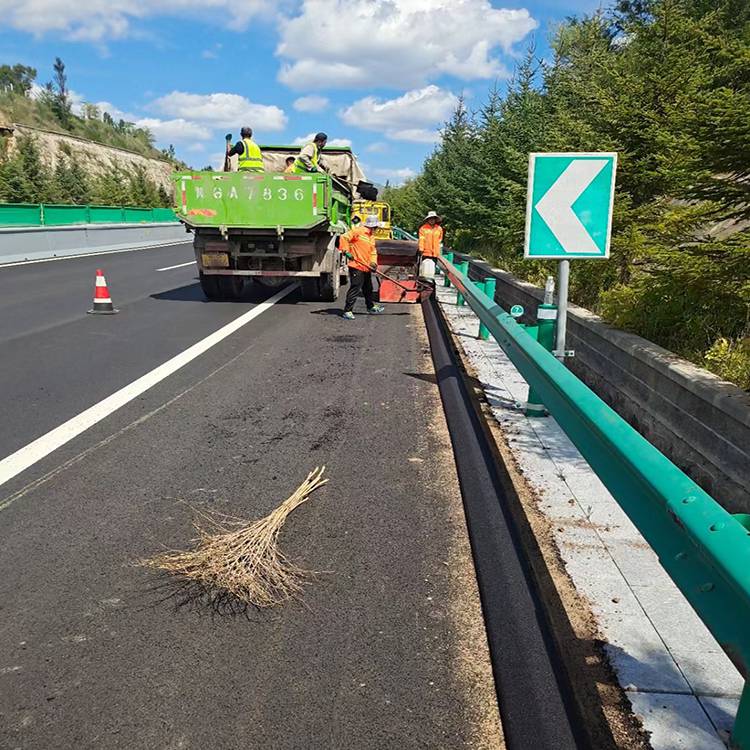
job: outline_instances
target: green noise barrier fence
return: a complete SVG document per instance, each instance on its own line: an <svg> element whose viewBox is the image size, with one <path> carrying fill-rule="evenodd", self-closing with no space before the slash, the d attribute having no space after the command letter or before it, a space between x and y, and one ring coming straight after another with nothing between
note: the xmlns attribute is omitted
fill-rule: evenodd
<svg viewBox="0 0 750 750"><path fill-rule="evenodd" d="M131 224L177 222L176 216L172 208L119 207L83 205L26 204L0 204L0 227L55 227L86 224Z"/></svg>
<svg viewBox="0 0 750 750"><path fill-rule="evenodd" d="M451 262L441 256L439 263L458 292L484 325L651 546L663 566L746 680L750 655L750 516L730 514L596 395ZM746 681L731 739L733 749L750 750L750 686Z"/></svg>

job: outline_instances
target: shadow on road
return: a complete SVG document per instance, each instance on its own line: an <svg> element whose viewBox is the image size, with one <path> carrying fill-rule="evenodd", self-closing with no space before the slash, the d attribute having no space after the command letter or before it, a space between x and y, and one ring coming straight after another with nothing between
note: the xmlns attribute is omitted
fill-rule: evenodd
<svg viewBox="0 0 750 750"><path fill-rule="evenodd" d="M433 373L424 373L406 372L402 374L437 386L437 376Z"/></svg>
<svg viewBox="0 0 750 750"><path fill-rule="evenodd" d="M170 603L176 612L183 611L205 613L214 616L234 618L241 617L252 622L256 621L250 615L261 613L259 609L240 601L225 591L212 588L201 583L180 578L165 572L157 574L156 582L146 588L146 592L150 607L155 608Z"/></svg>
<svg viewBox="0 0 750 750"><path fill-rule="evenodd" d="M279 289L267 289L258 285L247 285L241 297L235 300L207 300L201 288L200 283L186 285L150 295L154 300L192 302L215 304L258 303L263 302L276 293ZM299 291L288 295L277 302L277 304L296 304L301 301Z"/></svg>

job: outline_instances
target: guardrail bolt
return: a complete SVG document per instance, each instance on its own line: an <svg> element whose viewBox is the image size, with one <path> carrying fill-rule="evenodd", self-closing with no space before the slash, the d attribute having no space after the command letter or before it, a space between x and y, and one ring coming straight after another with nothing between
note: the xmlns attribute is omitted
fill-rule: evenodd
<svg viewBox="0 0 750 750"><path fill-rule="evenodd" d="M453 263L454 256L453 252L444 252L444 257L449 263ZM444 287L450 287L450 280L448 275L446 272L444 280Z"/></svg>
<svg viewBox="0 0 750 750"><path fill-rule="evenodd" d="M468 261L464 261L464 262L457 264L456 267L460 274L464 276L468 277ZM462 294L460 292L457 294L457 298L456 302L457 306L461 306L465 305L465 300Z"/></svg>

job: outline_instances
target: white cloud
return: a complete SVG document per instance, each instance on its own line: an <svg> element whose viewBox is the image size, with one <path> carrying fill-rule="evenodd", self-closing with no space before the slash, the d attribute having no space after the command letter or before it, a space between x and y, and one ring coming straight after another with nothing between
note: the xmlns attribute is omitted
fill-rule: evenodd
<svg viewBox="0 0 750 750"><path fill-rule="evenodd" d="M423 88L410 91L397 98L386 100L381 100L371 96L362 98L340 112L340 116L344 123L364 129L379 131L391 139L432 144L441 138L436 128L448 119L456 108L459 100L454 94L435 85L430 85Z"/></svg>
<svg viewBox="0 0 750 750"><path fill-rule="evenodd" d="M375 142L368 145L365 150L370 153L385 153L389 151L389 145L383 142Z"/></svg>
<svg viewBox="0 0 750 750"><path fill-rule="evenodd" d="M368 174L377 178L382 181L387 181L394 185L399 185L408 180L416 177L417 173L412 168L373 168L368 170Z"/></svg>
<svg viewBox="0 0 750 750"><path fill-rule="evenodd" d="M435 143L439 141L441 137L440 132L436 130L432 130L417 128L411 128L409 129L388 131L387 134L389 138L396 140L420 143Z"/></svg>
<svg viewBox="0 0 750 750"><path fill-rule="evenodd" d="M21 31L30 31L38 36L48 33L60 33L70 40L100 43L107 40L128 37L132 31L132 24L152 16L166 16L181 17L192 15L210 20L222 19L223 24L235 29L244 29L252 18L274 7L272 0L167 0L151 0L147 3L142 0L79 0L75 3L68 0L0 0L0 15L4 24Z"/></svg>
<svg viewBox="0 0 750 750"><path fill-rule="evenodd" d="M317 113L326 109L330 103L329 99L326 97L315 95L301 97L295 100L293 104L295 110L308 113Z"/></svg>
<svg viewBox="0 0 750 750"><path fill-rule="evenodd" d="M344 138L329 138L326 145L334 147L352 147L352 141ZM310 133L310 134L293 139L292 145L305 145L313 140L316 133Z"/></svg>
<svg viewBox="0 0 750 750"><path fill-rule="evenodd" d="M166 120L155 118L142 118L135 121L137 127L148 129L158 142L170 142L201 141L211 138L211 131L203 125L181 118Z"/></svg>
<svg viewBox="0 0 750 750"><path fill-rule="evenodd" d="M276 131L283 130L287 122L287 117L283 110L274 105L255 104L239 94L223 93L216 93L205 95L175 91L157 99L150 105L150 109L171 117L188 119L215 127L228 128L249 125L255 131Z"/></svg>
<svg viewBox="0 0 750 750"><path fill-rule="evenodd" d="M280 20L281 39L276 52L285 61L279 75L280 80L291 87L301 89L336 87L372 86L377 82L383 86L416 87L435 77L446 74L468 80L507 76L507 71L498 56L498 52L506 53L538 25L526 9L505 9L493 7L489 0L319 0L302 0L299 14Z"/></svg>

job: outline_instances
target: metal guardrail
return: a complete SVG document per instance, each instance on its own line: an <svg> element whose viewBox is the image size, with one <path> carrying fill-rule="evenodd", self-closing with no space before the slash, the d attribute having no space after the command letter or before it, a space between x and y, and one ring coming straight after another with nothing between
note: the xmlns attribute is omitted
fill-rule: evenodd
<svg viewBox="0 0 750 750"><path fill-rule="evenodd" d="M392 229L393 233L393 238L397 240L404 240L417 241L418 239L416 236L409 233L405 230L394 225Z"/></svg>
<svg viewBox="0 0 750 750"><path fill-rule="evenodd" d="M86 205L40 204L0 204L0 226L9 227L19 227L66 226L84 224L127 224L177 222L177 218L173 210L168 208L121 207Z"/></svg>
<svg viewBox="0 0 750 750"><path fill-rule="evenodd" d="M662 565L747 681L750 661L750 516L733 516L655 448L529 334L516 321L443 256L438 261L453 284L541 400L657 554ZM732 748L750 750L750 683L746 682L731 738Z"/></svg>

